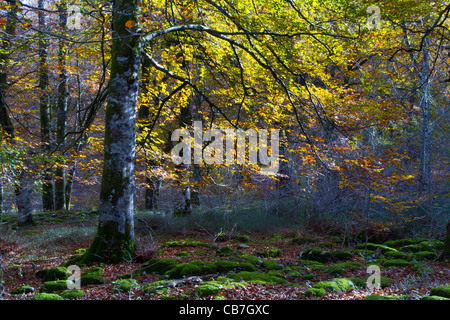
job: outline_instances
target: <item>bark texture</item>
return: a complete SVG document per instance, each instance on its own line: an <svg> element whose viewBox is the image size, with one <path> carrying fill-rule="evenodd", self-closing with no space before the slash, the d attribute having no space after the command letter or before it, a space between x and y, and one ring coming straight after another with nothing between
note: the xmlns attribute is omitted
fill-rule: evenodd
<svg viewBox="0 0 450 320"><path fill-rule="evenodd" d="M99 214L99 222L97 234L91 246L80 262L101 261L116 263L132 258L135 248L133 211L134 207L133 200L135 191L134 180L134 171L136 132L136 112L138 95L141 48L139 36L134 33L138 27L139 6L136 0L115 0L113 8L113 34L110 82L106 113L104 151L104 159L100 197Z"/></svg>

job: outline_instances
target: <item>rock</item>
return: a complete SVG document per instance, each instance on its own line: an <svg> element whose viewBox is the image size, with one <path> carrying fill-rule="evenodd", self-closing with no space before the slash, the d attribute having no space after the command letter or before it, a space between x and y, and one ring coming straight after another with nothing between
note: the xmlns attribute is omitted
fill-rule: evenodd
<svg viewBox="0 0 450 320"><path fill-rule="evenodd" d="M433 296L438 296L446 298L450 298L450 284L445 286L436 287L430 290L430 295Z"/></svg>
<svg viewBox="0 0 450 320"><path fill-rule="evenodd" d="M16 295L23 294L31 293L35 292L35 289L32 287L28 285L23 285L19 287L10 292L10 294Z"/></svg>
<svg viewBox="0 0 450 320"><path fill-rule="evenodd" d="M44 282L41 288L40 287L40 292L47 293L52 293L65 290L67 289L67 281L65 280L55 280L57 281L52 281Z"/></svg>
<svg viewBox="0 0 450 320"><path fill-rule="evenodd" d="M45 281L65 280L72 274L64 267L60 266L58 267L53 267L47 270L43 279Z"/></svg>
<svg viewBox="0 0 450 320"><path fill-rule="evenodd" d="M162 259L158 258L154 258L142 264L135 272L136 275L140 275L144 273L156 273L162 275L169 271L170 270L176 265L177 261L177 260L172 258Z"/></svg>
<svg viewBox="0 0 450 320"><path fill-rule="evenodd" d="M326 295L327 293L327 291L325 289L321 288L310 288L306 290L305 291L305 296L309 297L313 296L318 297L322 297Z"/></svg>
<svg viewBox="0 0 450 320"><path fill-rule="evenodd" d="M45 293L40 293L38 294L31 299L33 300L64 300L64 298L57 294Z"/></svg>
<svg viewBox="0 0 450 320"><path fill-rule="evenodd" d="M65 299L72 299L80 297L86 294L85 293L83 290L75 289L66 290L62 291L60 295Z"/></svg>

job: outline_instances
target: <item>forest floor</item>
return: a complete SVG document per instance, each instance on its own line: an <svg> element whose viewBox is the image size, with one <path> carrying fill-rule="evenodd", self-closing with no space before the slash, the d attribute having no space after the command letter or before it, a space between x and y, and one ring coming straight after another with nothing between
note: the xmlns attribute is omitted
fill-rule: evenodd
<svg viewBox="0 0 450 320"><path fill-rule="evenodd" d="M100 267L99 281L81 285L82 294L76 300L167 300L174 299L197 300L221 299L256 300L358 300L376 298L413 300L428 299L431 289L450 284L450 263L435 261L443 243L438 239L410 239L380 243L344 243L342 237L316 233L305 230L288 230L271 234L248 233L218 234L211 235L198 230L189 234L175 234L167 235L151 232L145 219L136 219L138 256L135 260L117 264L103 264L91 266L81 266L81 276L96 267ZM4 220L0 225L0 300L30 300L40 292L51 292L45 289L43 276L38 276L38 271L64 265L71 257L89 247L95 233L97 219L96 215L65 212L35 215L36 226L16 228L14 219ZM368 289L366 285L368 277L373 275L366 270L371 264L379 267L381 278L381 289ZM28 293L13 294L14 290L24 285L34 288ZM60 295L63 288L53 292ZM345 279L340 282L334 279Z"/></svg>

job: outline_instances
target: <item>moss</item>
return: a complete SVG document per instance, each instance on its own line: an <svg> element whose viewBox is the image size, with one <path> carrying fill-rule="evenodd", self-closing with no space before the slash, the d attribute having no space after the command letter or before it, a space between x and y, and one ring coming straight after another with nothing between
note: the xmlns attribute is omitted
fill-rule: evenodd
<svg viewBox="0 0 450 320"><path fill-rule="evenodd" d="M49 269L48 270L45 274L44 278L42 279L45 281L66 280L71 274L65 267L60 266L58 267L53 267Z"/></svg>
<svg viewBox="0 0 450 320"><path fill-rule="evenodd" d="M144 293L152 294L156 293L161 294L166 293L170 290L168 288L164 287L160 287L170 282L170 280L159 280L154 282L146 284L142 287Z"/></svg>
<svg viewBox="0 0 450 320"><path fill-rule="evenodd" d="M302 260L301 263L306 267L309 269L316 270L322 270L326 268L327 267L323 264L317 261L307 260Z"/></svg>
<svg viewBox="0 0 450 320"><path fill-rule="evenodd" d="M82 285L102 284L106 282L104 281L106 280L102 279L103 275L103 269L100 267L94 267L94 268L84 271L81 275L81 285Z"/></svg>
<svg viewBox="0 0 450 320"><path fill-rule="evenodd" d="M212 295L219 293L222 289L218 286L211 284L204 284L199 286L193 291L193 295L198 298L206 297Z"/></svg>
<svg viewBox="0 0 450 320"><path fill-rule="evenodd" d="M172 278L180 278L188 276L197 276L209 274L216 272L216 264L212 262L208 261L202 261L198 260L176 265L170 270L164 274Z"/></svg>
<svg viewBox="0 0 450 320"><path fill-rule="evenodd" d="M399 300L399 297L389 296L383 296L376 294L372 294L367 296L362 300Z"/></svg>
<svg viewBox="0 0 450 320"><path fill-rule="evenodd" d="M115 221L109 221L100 226L98 226L97 233L91 245L83 255L78 263L81 265L88 265L97 262L119 263L124 261L128 261L133 258L136 246L135 240L132 236L132 227L131 223L126 224L124 232L119 232L119 223Z"/></svg>
<svg viewBox="0 0 450 320"><path fill-rule="evenodd" d="M411 265L412 263L408 261L401 259L389 259L383 261L383 266L386 267L405 267Z"/></svg>
<svg viewBox="0 0 450 320"><path fill-rule="evenodd" d="M421 300L450 300L450 298L447 298L439 296L425 296L424 298L423 296Z"/></svg>
<svg viewBox="0 0 450 320"><path fill-rule="evenodd" d="M342 291L353 289L355 288L355 286L351 280L347 278L336 278L329 281L321 281L314 285L314 288L322 288L329 292Z"/></svg>
<svg viewBox="0 0 450 320"><path fill-rule="evenodd" d="M331 242L321 242L317 245L320 247L325 248L331 248L335 245Z"/></svg>
<svg viewBox="0 0 450 320"><path fill-rule="evenodd" d="M47 293L40 293L38 294L31 299L33 300L64 300L64 298L57 294Z"/></svg>
<svg viewBox="0 0 450 320"><path fill-rule="evenodd" d="M194 253L191 252L183 251L179 252L174 256L181 258L190 256Z"/></svg>
<svg viewBox="0 0 450 320"><path fill-rule="evenodd" d="M291 244L307 244L314 243L317 241L313 238L309 237L296 237L291 239Z"/></svg>
<svg viewBox="0 0 450 320"><path fill-rule="evenodd" d="M40 292L51 293L52 293L65 290L67 289L67 284L66 280L55 280L57 281L52 281L44 282L41 288L40 287Z"/></svg>
<svg viewBox="0 0 450 320"><path fill-rule="evenodd" d="M184 300L188 299L188 296L185 294L181 294L179 295L173 295L161 296L160 299L163 300Z"/></svg>
<svg viewBox="0 0 450 320"><path fill-rule="evenodd" d="M118 280L114 282L113 283L115 288L113 289L117 292L127 293L133 289L140 287L139 286L138 281L137 283L136 279L121 279L123 280Z"/></svg>
<svg viewBox="0 0 450 320"><path fill-rule="evenodd" d="M324 269L324 272L330 274L342 275L343 274L348 270L346 269L356 269L363 266L362 265L362 264L358 262L342 262L344 263L339 263L332 265L329 266Z"/></svg>
<svg viewBox="0 0 450 320"><path fill-rule="evenodd" d="M150 260L141 265L133 274L140 275L144 273L156 273L162 275L169 271L170 270L175 267L177 260L172 258L165 258L167 259L159 258L154 258Z"/></svg>
<svg viewBox="0 0 450 320"><path fill-rule="evenodd" d="M240 272L236 274L231 274L229 275L233 280L238 281L258 282L263 283L275 283L284 284L288 282L286 280L279 277L264 273L258 272L240 271L242 272Z"/></svg>
<svg viewBox="0 0 450 320"><path fill-rule="evenodd" d="M410 260L412 257L413 256L409 253L405 253L400 251L394 251L390 250L392 251L387 251L383 254L385 258L396 259Z"/></svg>
<svg viewBox="0 0 450 320"><path fill-rule="evenodd" d="M365 249L374 251L379 250L381 250L382 253L384 253L388 251L397 251L396 249L389 247L385 245L372 243L368 242L369 243L360 243L354 248L359 249Z"/></svg>
<svg viewBox="0 0 450 320"><path fill-rule="evenodd" d="M307 275L303 275L302 278L303 280L307 280L310 281L314 279L315 279L315 275L313 274L305 274Z"/></svg>
<svg viewBox="0 0 450 320"><path fill-rule="evenodd" d="M262 268L266 269L267 270L282 270L284 266L277 261L275 260L262 260L261 264L260 264Z"/></svg>
<svg viewBox="0 0 450 320"><path fill-rule="evenodd" d="M233 253L233 249L231 247L227 246L222 246L224 247L221 247L216 250L216 254L219 256L223 256L228 255L232 253Z"/></svg>
<svg viewBox="0 0 450 320"><path fill-rule="evenodd" d="M327 293L327 291L325 289L321 288L307 288L309 289L305 290L305 296L309 297L313 296L318 297L322 297L326 295Z"/></svg>
<svg viewBox="0 0 450 320"><path fill-rule="evenodd" d="M362 288L366 286L366 280L364 279L359 278L355 277L348 277L348 279L352 281L355 286Z"/></svg>
<svg viewBox="0 0 450 320"><path fill-rule="evenodd" d="M77 289L73 289L69 290L64 290L60 295L65 299L73 299L84 296L85 294L85 292L81 290Z"/></svg>
<svg viewBox="0 0 450 320"><path fill-rule="evenodd" d="M409 239L398 239L396 240L390 240L383 243L386 246L393 248L398 248L417 243L417 240Z"/></svg>
<svg viewBox="0 0 450 320"><path fill-rule="evenodd" d="M333 257L331 253L328 251L314 248L310 248L300 253L300 258L306 260L310 260L325 263L333 261Z"/></svg>
<svg viewBox="0 0 450 320"><path fill-rule="evenodd" d="M270 249L258 250L253 253L257 256L265 258L275 258L280 257L282 253L281 249L277 248L268 248Z"/></svg>
<svg viewBox="0 0 450 320"><path fill-rule="evenodd" d="M86 252L88 250L84 248L80 248L80 249L75 250L75 254L82 254Z"/></svg>
<svg viewBox="0 0 450 320"><path fill-rule="evenodd" d="M163 247L195 247L200 246L209 247L213 246L211 244L197 241L191 240L183 240L181 241L169 241L164 244Z"/></svg>
<svg viewBox="0 0 450 320"><path fill-rule="evenodd" d="M251 241L250 237L247 235L241 235L237 237L236 236L236 240L241 243L250 243Z"/></svg>
<svg viewBox="0 0 450 320"><path fill-rule="evenodd" d="M310 248L300 253L300 258L303 260L310 260L317 261L323 263L342 260L347 260L351 258L353 254L347 251L331 251L323 250L316 248Z"/></svg>
<svg viewBox="0 0 450 320"><path fill-rule="evenodd" d="M42 269L38 271L35 274L36 277L42 279L44 279L46 274L48 271L48 269Z"/></svg>
<svg viewBox="0 0 450 320"><path fill-rule="evenodd" d="M445 285L447 286L443 286L432 288L430 291L430 295L434 296L438 296L448 298L450 298L450 285Z"/></svg>
<svg viewBox="0 0 450 320"><path fill-rule="evenodd" d="M36 290L34 288L28 285L23 285L11 291L10 294L16 295L23 294L32 293Z"/></svg>
<svg viewBox="0 0 450 320"><path fill-rule="evenodd" d="M437 256L436 252L428 251L418 251L420 252L416 252L413 254L413 258L419 261L428 260L434 260L438 257Z"/></svg>

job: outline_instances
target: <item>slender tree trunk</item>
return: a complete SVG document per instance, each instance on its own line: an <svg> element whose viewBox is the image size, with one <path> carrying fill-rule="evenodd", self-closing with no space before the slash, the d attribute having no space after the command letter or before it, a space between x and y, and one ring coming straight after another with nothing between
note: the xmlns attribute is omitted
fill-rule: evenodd
<svg viewBox="0 0 450 320"><path fill-rule="evenodd" d="M30 197L30 189L28 185L28 180L26 176L26 173L23 169L20 174L19 181L15 186L15 190L16 202L18 213L18 225L29 225L34 223L32 216L32 207Z"/></svg>
<svg viewBox="0 0 450 320"><path fill-rule="evenodd" d="M139 36L131 34L137 30L139 23L139 8L137 0L116 0L113 5L111 68L108 101L106 111L103 170L100 195L99 216L99 223L96 237L81 261L83 263L94 261L119 262L133 257L135 248L133 210L134 206L133 200L135 191L134 178L135 147L136 139L136 113L139 84L139 73L141 53L141 46Z"/></svg>
<svg viewBox="0 0 450 320"><path fill-rule="evenodd" d="M41 137L42 149L44 154L48 155L51 149L50 142L50 105L48 95L49 80L47 58L48 54L47 49L46 35L41 32L39 42L39 85L38 85L40 93L39 103L40 115ZM49 168L45 170L43 177L42 193L43 211L50 211L54 210L54 194L52 176ZM46 19L44 11L40 11L38 21L40 30L46 30ZM38 5L39 10L45 8L45 0L39 0Z"/></svg>
<svg viewBox="0 0 450 320"><path fill-rule="evenodd" d="M66 124L68 95L67 84L66 57L65 41L63 39L59 39L59 51L58 55L59 65L58 101L57 106L57 144L62 150L64 147L65 138L66 132ZM64 209L66 203L65 198L66 193L65 188L66 179L64 165L59 165L55 171L55 210L60 210ZM67 18L66 5L65 1L62 1L59 7L60 12L59 19L60 28L65 33Z"/></svg>
<svg viewBox="0 0 450 320"><path fill-rule="evenodd" d="M441 254L438 259L438 260L443 261L450 261L450 219L447 223L446 228L446 236L444 242L444 247Z"/></svg>
<svg viewBox="0 0 450 320"><path fill-rule="evenodd" d="M419 104L421 111L421 145L419 179L419 191L422 192L430 191L431 179L431 139L430 116L429 85L430 67L429 56L428 41L425 38L423 50L422 68L419 72L419 85L421 89L420 100Z"/></svg>

